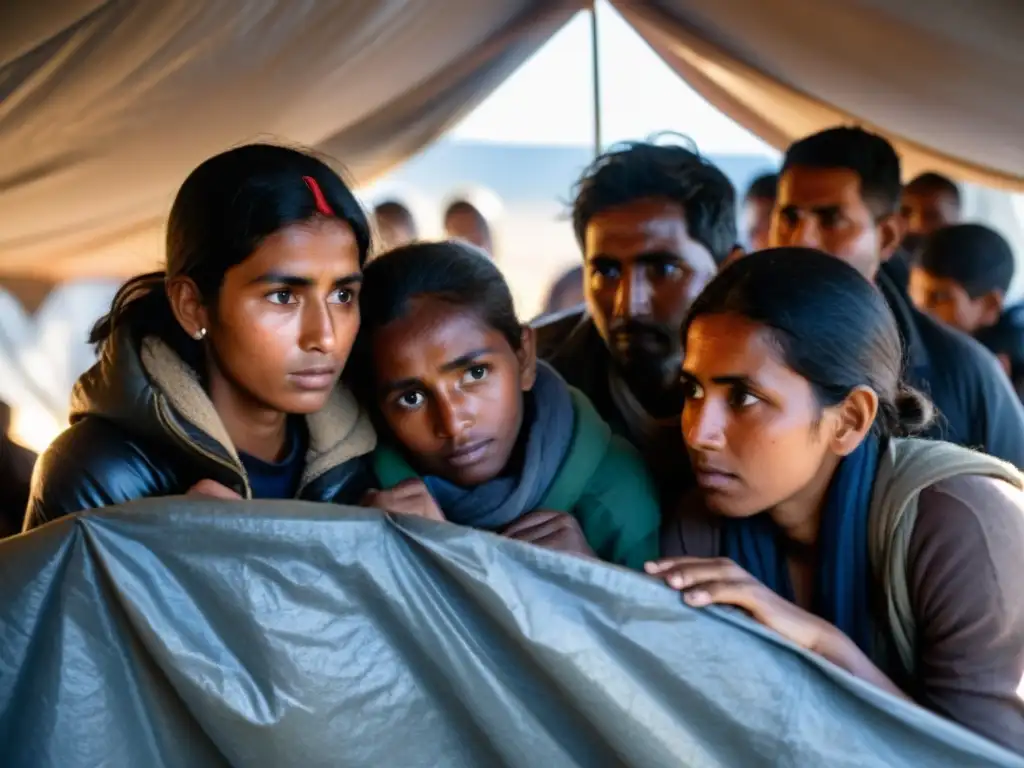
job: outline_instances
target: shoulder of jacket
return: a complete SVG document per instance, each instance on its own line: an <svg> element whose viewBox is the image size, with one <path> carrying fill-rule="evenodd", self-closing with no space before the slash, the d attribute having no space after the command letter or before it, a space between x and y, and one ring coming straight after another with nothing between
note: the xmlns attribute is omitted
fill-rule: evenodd
<svg viewBox="0 0 1024 768"><path fill-rule="evenodd" d="M51 463L56 460L71 461L80 464L88 464L101 463L109 458L122 458L134 455L141 455L141 448L138 441L119 427L103 418L94 416L86 416L71 425L56 437L40 456L40 462Z"/></svg>
<svg viewBox="0 0 1024 768"><path fill-rule="evenodd" d="M562 346L571 338L579 327L588 320L587 312L574 308L560 313L540 317L529 324L535 330L537 352L537 356L541 358L548 358L557 354Z"/></svg>
<svg viewBox="0 0 1024 768"><path fill-rule="evenodd" d="M40 456L33 474L32 498L48 502L74 498L85 488L108 490L117 489L120 494L125 494L132 486L140 488L140 494L166 482L169 464L175 460L170 456L155 456L147 447L115 425L99 417L85 417L72 425L57 437Z"/></svg>

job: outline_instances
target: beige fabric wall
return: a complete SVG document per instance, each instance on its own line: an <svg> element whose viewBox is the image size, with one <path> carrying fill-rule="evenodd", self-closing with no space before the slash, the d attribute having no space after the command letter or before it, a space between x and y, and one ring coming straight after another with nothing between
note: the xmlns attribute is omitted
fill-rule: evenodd
<svg viewBox="0 0 1024 768"><path fill-rule="evenodd" d="M69 279L95 275L127 275L149 268L161 258L164 221L177 186L194 166L217 151L254 139L280 140L314 146L347 164L353 178L364 183L434 140L520 65L582 6L582 0L414 0L383 2L379 0L239 0L217 3L181 0L112 3L52 0L3 3L0 27L0 274Z"/></svg>
<svg viewBox="0 0 1024 768"><path fill-rule="evenodd" d="M908 177L922 170L937 170L964 180L1024 191L1024 101L1020 97L1024 84L1024 3L1019 0L924 1L912 0L610 0L613 5L686 81L719 109L780 150L797 138L837 124L856 123L885 132L902 154Z"/></svg>
<svg viewBox="0 0 1024 768"><path fill-rule="evenodd" d="M97 275L126 275L151 267L161 256L163 223L174 192L188 171L204 158L229 146L262 137L315 146L348 164L355 179L364 183L433 140L479 102L587 2L583 0L319 0L315 2L240 0L229 3L170 0L162 3L39 0L2 4L0 21L0 274L66 279ZM1019 98L1024 80L1024 1L980 0L947 3L893 0L612 0L613 4L669 63L713 104L780 149L796 138L835 123L858 122L884 130L904 154L908 175L928 167L966 180L1024 190L1024 101Z"/></svg>

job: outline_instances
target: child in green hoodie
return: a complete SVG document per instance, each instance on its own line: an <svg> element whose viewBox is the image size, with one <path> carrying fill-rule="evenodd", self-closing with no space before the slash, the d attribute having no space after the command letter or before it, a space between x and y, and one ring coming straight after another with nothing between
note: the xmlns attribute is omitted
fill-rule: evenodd
<svg viewBox="0 0 1024 768"><path fill-rule="evenodd" d="M370 491L363 504L397 513L416 514L493 532L546 547L588 555L638 570L657 553L660 517L655 486L639 455L625 440L613 435L587 398L536 357L533 330L518 322L510 291L499 270L484 253L465 243L417 243L383 254L366 266L360 299L361 327L356 353L356 386L375 411L382 438L371 460L381 490Z"/></svg>

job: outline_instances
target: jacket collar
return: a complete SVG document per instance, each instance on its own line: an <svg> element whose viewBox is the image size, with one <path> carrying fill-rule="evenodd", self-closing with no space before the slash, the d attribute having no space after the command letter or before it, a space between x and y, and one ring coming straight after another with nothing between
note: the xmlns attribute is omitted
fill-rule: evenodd
<svg viewBox="0 0 1024 768"><path fill-rule="evenodd" d="M116 424L127 432L165 443L169 441L203 457L234 470L248 485L239 455L196 373L166 343L149 336L137 345L128 329L116 333L104 347L100 360L78 380L72 392L71 420L76 421L87 415L99 416ZM369 419L348 390L339 385L323 409L306 417L310 441L300 489L332 469L356 457L369 453L376 444L376 436Z"/></svg>

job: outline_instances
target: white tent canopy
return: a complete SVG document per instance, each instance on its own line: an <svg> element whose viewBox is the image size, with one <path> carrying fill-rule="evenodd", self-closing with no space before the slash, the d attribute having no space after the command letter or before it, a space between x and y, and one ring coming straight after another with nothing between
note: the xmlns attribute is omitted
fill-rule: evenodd
<svg viewBox="0 0 1024 768"><path fill-rule="evenodd" d="M314 146L345 163L356 180L364 183L430 142L477 104L577 11L586 0L341 0L310 2L254 0L220 3L174 0L162 3L50 0L14 1L0 11L0 273L56 277L129 274L149 267L160 258L163 222L174 190L191 168L211 154L247 140L269 138ZM1024 66L1024 3L1014 0L935 4L909 0L660 0L613 0L614 5L670 64L712 103L776 147L824 126L855 120L888 133L904 153L909 170L939 169L966 180L1024 189L1024 103L1018 98Z"/></svg>

